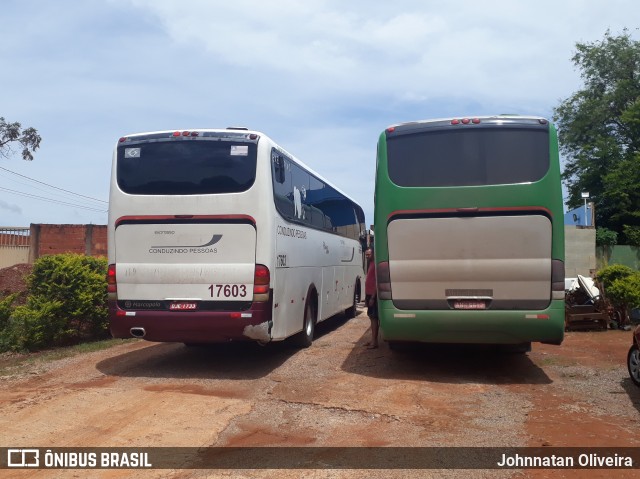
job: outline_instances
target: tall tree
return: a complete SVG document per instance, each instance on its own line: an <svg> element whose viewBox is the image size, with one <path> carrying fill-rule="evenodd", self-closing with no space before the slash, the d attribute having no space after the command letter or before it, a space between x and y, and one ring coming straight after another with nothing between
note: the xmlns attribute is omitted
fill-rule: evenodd
<svg viewBox="0 0 640 479"><path fill-rule="evenodd" d="M560 103L554 110L554 120L558 126L561 151L565 158L563 179L569 193L568 207L581 206L581 192L589 192L595 204L596 224L624 235L624 226L640 228L640 42L633 40L626 28L621 35L614 36L607 30L603 40L590 43L577 43L572 62L581 72L584 87Z"/></svg>
<svg viewBox="0 0 640 479"><path fill-rule="evenodd" d="M4 118L0 116L0 156L7 158L13 153L12 144L16 143L20 145L22 158L25 160L33 160L33 153L40 147L41 138L36 129L31 127L23 129L20 123L16 122L10 123L6 122Z"/></svg>

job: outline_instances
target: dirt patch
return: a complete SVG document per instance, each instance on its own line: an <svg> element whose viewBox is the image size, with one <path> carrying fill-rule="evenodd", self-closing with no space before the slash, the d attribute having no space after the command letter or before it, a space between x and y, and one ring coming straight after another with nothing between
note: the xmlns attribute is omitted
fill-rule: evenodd
<svg viewBox="0 0 640 479"><path fill-rule="evenodd" d="M539 446L612 447L640 447L640 391L627 376L625 361L632 335L629 331L571 332L560 347L535 344L531 353L522 355L503 354L486 348L424 346L405 352L391 351L383 342L378 350L366 349L369 321L360 308L358 316L349 322L342 318L318 325L316 339L310 348L299 350L277 343L263 348L253 344L189 348L181 344L157 344L140 341L126 342L110 349L44 363L36 362L10 377L0 378L0 426L5 444L12 446L72 447L100 445L140 447L161 446L217 447L226 446L300 446L367 447L484 446L507 447ZM303 476L317 478L462 477L636 477L637 471L576 470L474 471L367 471L197 470L163 471L146 471L144 477L202 477L291 478ZM91 471L93 477L128 477L132 471ZM57 477L49 471L42 471L41 477Z"/></svg>
<svg viewBox="0 0 640 479"><path fill-rule="evenodd" d="M561 346L536 345L530 354L531 358L543 367L552 382L529 392L533 404L526 423L530 446L583 447L640 447L640 389L633 385L626 372L626 355L631 343L631 331L610 330L602 332L568 332ZM552 471L546 470L528 471L528 478L562 478L601 477L632 478L637 476L637 471L575 470Z"/></svg>
<svg viewBox="0 0 640 479"><path fill-rule="evenodd" d="M32 270L32 265L24 263L0 269L0 299L1 299L11 294L18 293L19 295L16 299L13 304L18 305L25 304L27 293L26 276L30 274Z"/></svg>

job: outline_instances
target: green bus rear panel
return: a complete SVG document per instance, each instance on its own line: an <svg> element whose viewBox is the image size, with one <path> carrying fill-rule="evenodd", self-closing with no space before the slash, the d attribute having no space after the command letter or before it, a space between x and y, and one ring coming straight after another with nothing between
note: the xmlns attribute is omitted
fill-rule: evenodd
<svg viewBox="0 0 640 479"><path fill-rule="evenodd" d="M548 128L550 168L541 179L528 183L481 186L431 187L399 187L389 177L387 159L387 130L381 134L378 143L374 219L376 264L386 263L391 265L391 284L393 284L393 258L390 259L387 228L397 219L471 217L477 211L486 216L493 214L536 215L549 219L552 240L546 258L547 262L564 263L564 239L563 204L556 130L551 123L535 119ZM563 293L557 292L552 295L549 287L549 297L542 304L518 309L507 305L498 309L472 310L451 309L446 307L411 307L401 301L394 303L393 288L391 286L391 299L379 299L380 328L383 339L390 341L409 341L443 343L510 344L533 342L561 343L564 335L564 300L559 298ZM427 264L436 264L439 258L423 254L422 260ZM487 117L492 122L499 117ZM549 286L552 280L549 267ZM438 281L431 277L424 281ZM519 117L508 117L517 122ZM404 268L412 274L410 266ZM402 261L407 263L406 254ZM459 235L459 228L454 231Z"/></svg>

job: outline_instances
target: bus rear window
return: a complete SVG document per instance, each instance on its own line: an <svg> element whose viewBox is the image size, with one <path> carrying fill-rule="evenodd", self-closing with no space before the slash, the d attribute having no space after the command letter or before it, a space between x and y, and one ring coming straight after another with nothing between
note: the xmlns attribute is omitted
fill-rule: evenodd
<svg viewBox="0 0 640 479"><path fill-rule="evenodd" d="M117 184L124 193L147 195L187 195L233 193L248 190L254 182L256 173L256 144L225 141L197 140L168 140L125 144L118 147L117 172Z"/></svg>
<svg viewBox="0 0 640 479"><path fill-rule="evenodd" d="M440 129L387 137L388 169L390 179L399 186L412 187L444 187L512 184L539 181L546 173L550 165L549 136L547 129L505 128L492 128Z"/></svg>

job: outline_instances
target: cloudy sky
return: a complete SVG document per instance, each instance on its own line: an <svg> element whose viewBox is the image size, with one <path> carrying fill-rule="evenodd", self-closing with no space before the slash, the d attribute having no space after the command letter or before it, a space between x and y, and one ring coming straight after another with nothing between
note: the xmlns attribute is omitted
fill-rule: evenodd
<svg viewBox="0 0 640 479"><path fill-rule="evenodd" d="M379 133L389 124L420 119L509 113L551 116L555 105L581 87L580 75L571 62L576 42L600 41L608 28L614 35L626 28L639 40L640 1L635 0L441 1L425 0L384 2L324 0L184 1L159 0L1 0L0 7L0 117L37 128L43 141L32 162L23 161L18 153L0 160L0 226L27 226L31 223L106 223L111 156L116 140L124 134L165 129L215 128L239 125L262 131L362 204L368 223L372 223L375 147Z"/></svg>

